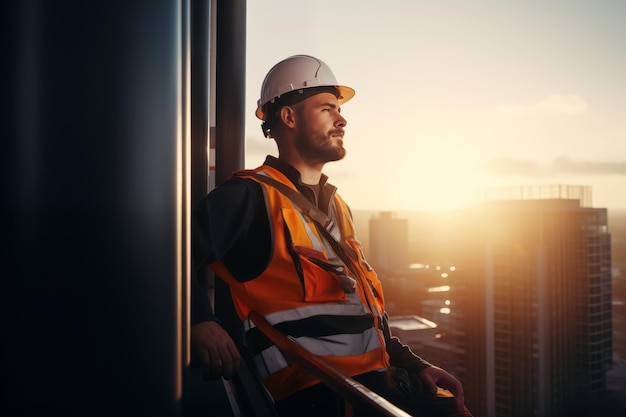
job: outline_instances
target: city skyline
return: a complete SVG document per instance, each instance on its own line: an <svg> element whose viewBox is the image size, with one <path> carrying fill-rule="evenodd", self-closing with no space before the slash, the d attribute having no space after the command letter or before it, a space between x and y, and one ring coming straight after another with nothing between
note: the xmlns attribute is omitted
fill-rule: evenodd
<svg viewBox="0 0 626 417"><path fill-rule="evenodd" d="M266 154L276 154L275 144L262 136L258 121L253 115L263 76L276 62L292 54L306 53L318 56L332 68L339 81L356 89L356 96L341 109L348 122L345 139L346 159L326 165L325 171L353 209L390 210L447 210L465 207L473 202L476 191L486 187L561 184L591 186L594 206L616 209L626 208L626 140L626 78L621 74L626 73L626 26L621 23L626 11L625 2L603 0L596 2L575 1L527 2L460 1L436 2L394 0L387 2L363 1L317 2L315 7L303 9L299 2L271 0L248 3L246 90L246 168L260 164Z"/></svg>
<svg viewBox="0 0 626 417"><path fill-rule="evenodd" d="M612 241L624 242L624 212L620 216L619 235L613 236L607 226L607 209L585 206L581 200L548 197L514 201L490 201L480 210L463 211L441 223L437 217L424 219L420 225L408 227L412 219L399 213L385 212L369 216L369 239L411 246L408 262L418 260L432 264L430 270L419 273L409 270L405 256L394 258L393 244L371 245L366 254L373 267L381 272L391 316L407 320L414 315L433 321L435 329L427 334L410 336L416 352L454 373L467 387L466 400L479 415L516 416L538 415L543 416L571 415L573 408L581 415L612 415L623 407L619 385L607 386L605 371L624 354L621 341L611 356L611 279L619 279L619 273L610 269ZM450 283L446 293L436 294L425 290L440 281ZM438 278L447 263L459 267L445 279ZM614 328L618 339L622 339L622 325L616 322ZM621 255L614 267L624 266ZM405 270L391 262L406 264Z"/></svg>

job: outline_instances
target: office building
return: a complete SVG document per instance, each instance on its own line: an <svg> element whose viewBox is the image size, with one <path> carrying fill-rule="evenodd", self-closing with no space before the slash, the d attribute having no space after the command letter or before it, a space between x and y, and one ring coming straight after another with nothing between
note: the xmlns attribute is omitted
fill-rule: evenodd
<svg viewBox="0 0 626 417"><path fill-rule="evenodd" d="M504 190L505 194L491 193L486 200L466 212L459 232L455 251L459 268L454 276L463 292L456 300L457 327L465 330L463 336L453 342L465 352L462 379L466 388L466 401L476 415L488 417L553 417L569 415L595 415L584 410L605 390L606 381L605 374L612 362L611 301L611 266L610 243L606 208L591 208L591 191L589 187L567 186L540 186Z"/></svg>
<svg viewBox="0 0 626 417"><path fill-rule="evenodd" d="M409 255L408 220L396 218L392 212L385 211L378 214L377 217L370 219L369 226L369 241L368 260L374 267L381 276L388 276L397 273L406 273L409 266Z"/></svg>

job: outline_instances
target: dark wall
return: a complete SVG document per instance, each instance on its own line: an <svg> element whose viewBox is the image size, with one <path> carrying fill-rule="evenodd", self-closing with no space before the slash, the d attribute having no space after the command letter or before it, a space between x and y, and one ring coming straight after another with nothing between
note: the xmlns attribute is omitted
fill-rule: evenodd
<svg viewBox="0 0 626 417"><path fill-rule="evenodd" d="M3 84L2 149L1 153L2 263L4 333L2 363L6 415L51 415L57 411L69 415L172 415L180 407L175 388L176 290L176 193L177 179L176 150L179 131L177 105L180 94L180 1L14 1L2 5Z"/></svg>

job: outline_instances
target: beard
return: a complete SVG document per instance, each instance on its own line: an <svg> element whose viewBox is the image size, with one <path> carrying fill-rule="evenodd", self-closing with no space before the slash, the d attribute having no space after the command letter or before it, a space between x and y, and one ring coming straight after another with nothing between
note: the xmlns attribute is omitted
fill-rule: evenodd
<svg viewBox="0 0 626 417"><path fill-rule="evenodd" d="M341 160L347 152L343 146L343 139L331 137L335 135L343 134L343 129L334 129L327 132L316 131L304 128L297 132L295 144L297 151L307 160L316 163L323 163Z"/></svg>

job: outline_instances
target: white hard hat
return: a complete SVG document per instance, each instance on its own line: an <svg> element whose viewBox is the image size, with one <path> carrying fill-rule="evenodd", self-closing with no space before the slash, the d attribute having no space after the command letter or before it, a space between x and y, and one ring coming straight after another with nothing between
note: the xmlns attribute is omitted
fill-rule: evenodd
<svg viewBox="0 0 626 417"><path fill-rule="evenodd" d="M266 115L263 107L269 102L289 92L299 90L316 87L336 87L338 91L338 95L339 104L343 104L352 98L355 93L354 89L346 86L338 85L335 77L332 71L324 62L317 58L307 55L294 55L276 64L268 73L263 82L261 90L261 96L257 103L258 106L255 115L262 120L266 120Z"/></svg>

